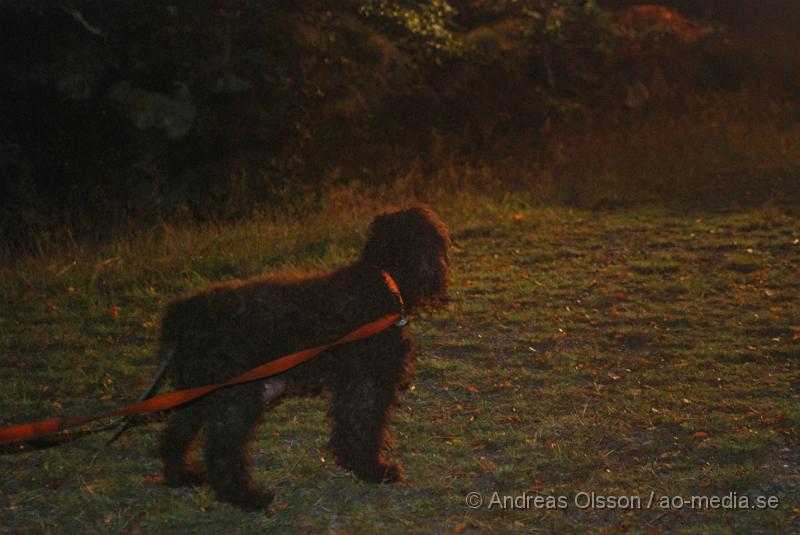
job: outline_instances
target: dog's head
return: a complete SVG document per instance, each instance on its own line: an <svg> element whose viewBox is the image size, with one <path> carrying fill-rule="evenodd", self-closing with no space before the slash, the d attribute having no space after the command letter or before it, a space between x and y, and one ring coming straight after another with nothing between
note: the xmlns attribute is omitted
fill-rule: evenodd
<svg viewBox="0 0 800 535"><path fill-rule="evenodd" d="M396 281L407 306L413 307L421 303L437 301L445 298L450 277L450 269L448 251L451 241L447 228L434 212L426 207L415 207L408 209L381 214L374 219L369 229L369 236L363 255L364 261L388 272Z"/></svg>

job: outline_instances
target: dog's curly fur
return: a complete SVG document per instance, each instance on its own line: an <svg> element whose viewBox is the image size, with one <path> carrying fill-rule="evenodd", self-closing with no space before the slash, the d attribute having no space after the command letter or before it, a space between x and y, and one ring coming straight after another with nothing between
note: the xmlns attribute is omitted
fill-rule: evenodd
<svg viewBox="0 0 800 535"><path fill-rule="evenodd" d="M425 206L377 215L370 227L368 240L360 260L344 268L312 276L260 277L220 285L170 304L163 317L161 351L173 353L169 373L176 388L181 389L221 382L282 355L330 342L384 315L401 310L399 296L388 285L382 272L389 273L396 282L408 313L421 304L441 301L446 295L450 272L448 257L449 233L439 218ZM412 341L407 327L394 326L372 337L331 349L303 364L269 380L226 388L181 408L174 415L161 435L160 448L166 484L175 486L195 484L207 480L219 499L249 510L264 510L274 495L255 486L250 473L247 446L263 416L267 403L282 394L329 393L330 448L338 464L368 482L395 482L402 478L402 466L385 458L391 412L413 369ZM190 448L203 430L205 434L205 469L189 462Z"/></svg>

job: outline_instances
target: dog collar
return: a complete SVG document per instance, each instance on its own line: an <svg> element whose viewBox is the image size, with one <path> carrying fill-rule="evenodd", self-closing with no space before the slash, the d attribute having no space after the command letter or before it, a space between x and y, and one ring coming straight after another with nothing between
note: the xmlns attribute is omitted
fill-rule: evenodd
<svg viewBox="0 0 800 535"><path fill-rule="evenodd" d="M395 322L394 325L400 327L407 325L409 323L409 319L404 310L404 302L398 286L396 282L393 278L387 271L381 270L381 273L387 285L392 293L397 297L400 307L400 319Z"/></svg>

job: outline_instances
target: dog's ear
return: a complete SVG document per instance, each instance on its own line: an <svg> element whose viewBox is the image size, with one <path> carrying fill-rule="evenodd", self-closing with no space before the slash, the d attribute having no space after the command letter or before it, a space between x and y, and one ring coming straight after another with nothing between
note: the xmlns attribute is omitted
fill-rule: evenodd
<svg viewBox="0 0 800 535"><path fill-rule="evenodd" d="M391 214L385 213L375 217L369 226L367 240L364 251L364 257L374 260L386 258L388 251L387 249L390 245L392 236L391 225Z"/></svg>
<svg viewBox="0 0 800 535"><path fill-rule="evenodd" d="M383 213L376 216L370 224L368 231L368 239L377 238L382 238L386 237L387 231L391 217L391 213Z"/></svg>

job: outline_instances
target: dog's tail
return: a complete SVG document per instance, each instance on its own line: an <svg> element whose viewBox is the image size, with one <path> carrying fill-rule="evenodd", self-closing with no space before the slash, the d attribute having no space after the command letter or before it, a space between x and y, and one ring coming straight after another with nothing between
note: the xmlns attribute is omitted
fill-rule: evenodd
<svg viewBox="0 0 800 535"><path fill-rule="evenodd" d="M160 356L160 364L150 384L137 401L143 401L151 397L159 388L174 358L175 352L175 345L161 349L159 356Z"/></svg>
<svg viewBox="0 0 800 535"><path fill-rule="evenodd" d="M138 403L150 398L156 393L172 363L175 353L175 345L163 347L159 355L160 364L150 384L137 400ZM130 418L126 416L106 443L109 445L116 441L132 424Z"/></svg>

